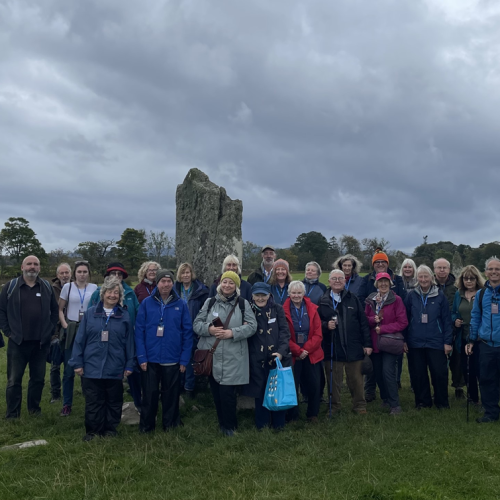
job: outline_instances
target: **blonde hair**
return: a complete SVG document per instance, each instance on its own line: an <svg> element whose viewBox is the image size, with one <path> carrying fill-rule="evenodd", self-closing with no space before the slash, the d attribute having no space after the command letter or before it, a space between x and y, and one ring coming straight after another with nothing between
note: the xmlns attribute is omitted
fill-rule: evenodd
<svg viewBox="0 0 500 500"><path fill-rule="evenodd" d="M242 271L241 268L239 260L234 254L229 254L231 255L226 256L224 260L222 265L222 269L221 273L223 274L226 270L226 266L228 263L232 263L237 265L238 266L238 270L237 274L240 275Z"/></svg>
<svg viewBox="0 0 500 500"><path fill-rule="evenodd" d="M177 271L176 279L177 281L181 281L181 275L187 270L185 269L189 269L191 273L191 281L195 281L196 277L194 270L191 264L186 262L181 264L180 265Z"/></svg>
<svg viewBox="0 0 500 500"><path fill-rule="evenodd" d="M143 263L139 269L138 274L138 279L139 283L141 283L145 276L148 268L150 267L148 266L154 265L158 268L156 270L161 269L161 265L158 263L154 261L148 261Z"/></svg>
<svg viewBox="0 0 500 500"><path fill-rule="evenodd" d="M462 270L460 274L456 280L455 285L458 290L465 290L465 286L463 278L467 275L471 275L476 278L476 290L480 289L485 285L485 281L480 272L474 265L466 265Z"/></svg>

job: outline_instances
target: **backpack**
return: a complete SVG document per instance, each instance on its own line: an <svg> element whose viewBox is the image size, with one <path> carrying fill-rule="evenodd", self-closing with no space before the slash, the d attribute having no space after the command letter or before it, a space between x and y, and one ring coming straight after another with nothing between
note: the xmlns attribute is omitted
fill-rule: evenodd
<svg viewBox="0 0 500 500"><path fill-rule="evenodd" d="M244 321L245 307L245 299L239 295L238 300L238 304L241 311L242 317ZM207 315L215 303L216 301L216 297L212 297L209 302L207 311Z"/></svg>
<svg viewBox="0 0 500 500"><path fill-rule="evenodd" d="M18 278L17 277L10 281L9 287L7 291L7 300L9 300L18 282ZM40 277L40 281L44 283L44 284L51 293L53 292L52 286L50 285L48 281L41 278Z"/></svg>
<svg viewBox="0 0 500 500"><path fill-rule="evenodd" d="M478 299L479 299L479 306L481 314L481 318L482 318L483 310L483 305L482 303L483 299L486 289L486 287L483 287L480 291Z"/></svg>

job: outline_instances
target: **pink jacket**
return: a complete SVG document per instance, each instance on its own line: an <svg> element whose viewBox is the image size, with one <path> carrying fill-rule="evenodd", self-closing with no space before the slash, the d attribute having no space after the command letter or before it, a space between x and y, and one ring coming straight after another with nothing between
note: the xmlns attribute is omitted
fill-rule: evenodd
<svg viewBox="0 0 500 500"><path fill-rule="evenodd" d="M379 314L380 321L380 335L398 333L402 333L408 325L408 321L405 306L401 298L393 292L391 290ZM377 326L375 322L376 309L375 300L376 293L372 293L365 301L365 314L368 320L374 353L379 353L377 339L379 334L376 333L375 328Z"/></svg>

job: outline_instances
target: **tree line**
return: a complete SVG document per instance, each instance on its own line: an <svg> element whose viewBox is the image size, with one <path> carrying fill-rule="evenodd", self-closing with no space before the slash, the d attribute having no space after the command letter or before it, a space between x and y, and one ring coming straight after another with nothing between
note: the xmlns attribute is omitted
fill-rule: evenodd
<svg viewBox="0 0 500 500"><path fill-rule="evenodd" d="M64 261L72 263L79 259L88 260L93 272L102 275L110 261L116 260L123 263L131 275L136 273L142 262L149 260L158 261L163 267L176 268L175 239L164 232L156 232L143 229L126 228L118 240L110 239L80 242L72 251L59 248L47 253L27 220L21 217L11 217L5 223L4 227L0 232L0 277L9 278L18 274L20 264L27 255L33 254L39 256L45 275L54 274L57 264ZM364 238L360 240L351 235L332 236L329 240L321 232L311 231L299 235L294 244L287 248L276 248L277 256L288 261L292 270L302 270L308 261L316 261L326 270L330 270L333 262L341 255L351 254L357 257L363 264L363 271L368 272L371 268L371 259L377 248L383 249L389 256L391 268L397 272L405 258L411 257L418 264L431 264L436 258L445 258L451 262L453 271L459 269L464 265L472 264L482 270L486 259L493 255L500 256L500 242L496 241L482 244L476 248L463 244L457 245L449 241L442 241L428 244L426 235L421 245L417 246L411 254L392 249L389 241L383 238ZM261 264L261 245L247 240L243 245L243 269L250 272Z"/></svg>

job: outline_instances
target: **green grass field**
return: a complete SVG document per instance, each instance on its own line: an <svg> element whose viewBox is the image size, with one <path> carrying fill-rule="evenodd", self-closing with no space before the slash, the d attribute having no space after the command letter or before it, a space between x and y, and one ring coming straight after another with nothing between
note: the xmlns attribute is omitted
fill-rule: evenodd
<svg viewBox="0 0 500 500"><path fill-rule="evenodd" d="M184 427L168 433L160 431L150 436L139 435L137 426L120 426L118 438L97 439L87 444L81 440L84 433L83 418L84 401L77 381L73 414L67 418L58 417L60 406L49 405L48 377L40 417L28 416L23 402L22 417L16 422L0 420L0 446L36 439L47 439L48 445L24 450L0 452L0 499L121 499L331 499L484 499L500 497L500 424L478 425L472 420L478 414L471 410L472 421L467 425L464 403L450 398L452 409L446 412L431 409L418 412L413 409L413 399L406 378L401 393L404 415L394 418L381 409L379 400L369 404L367 416L351 414L348 393L343 394L344 409L341 414L330 421L326 417L328 405L322 405L320 423L312 425L303 420L288 426L284 432L277 434L268 430L259 433L254 429L252 410L239 411L240 428L235 438L224 438L218 433L214 408L208 393L201 393L195 402L200 411L194 411L190 404L182 409ZM1 415L5 412L4 392L6 376L6 350L0 351Z"/></svg>

